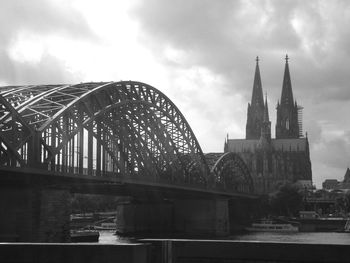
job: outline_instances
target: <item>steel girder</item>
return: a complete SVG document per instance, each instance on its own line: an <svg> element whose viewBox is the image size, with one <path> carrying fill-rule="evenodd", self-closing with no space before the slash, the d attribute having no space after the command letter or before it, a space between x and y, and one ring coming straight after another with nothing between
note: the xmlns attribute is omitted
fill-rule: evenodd
<svg viewBox="0 0 350 263"><path fill-rule="evenodd" d="M0 166L35 167L65 173L74 173L98 176L110 175L148 178L147 180L204 185L208 185L209 179L209 170L199 144L185 118L173 103L160 91L144 83L129 81L103 83L83 83L75 85L56 85L13 87L6 87L0 88Z"/></svg>
<svg viewBox="0 0 350 263"><path fill-rule="evenodd" d="M253 193L254 191L253 181L248 168L243 160L235 153L230 152L222 154L210 154L206 155L207 159L213 159L217 161L213 162L212 160L211 173L213 175L216 186L216 188L221 189L228 191L238 192L243 193Z"/></svg>

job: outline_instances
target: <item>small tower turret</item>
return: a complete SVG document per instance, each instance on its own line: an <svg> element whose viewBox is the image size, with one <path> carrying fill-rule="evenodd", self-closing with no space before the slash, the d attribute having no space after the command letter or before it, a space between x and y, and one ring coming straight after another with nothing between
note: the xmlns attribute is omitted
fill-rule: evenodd
<svg viewBox="0 0 350 263"><path fill-rule="evenodd" d="M261 129L261 135L259 140L258 147L261 149L266 150L270 149L271 137L271 123L269 119L268 105L267 102L267 96L266 94L265 100L263 116L263 121Z"/></svg>
<svg viewBox="0 0 350 263"><path fill-rule="evenodd" d="M265 100L264 110L263 121L263 125L261 131L261 137L265 137L269 143L271 140L271 121L269 119L269 114L267 100L267 95L266 93Z"/></svg>

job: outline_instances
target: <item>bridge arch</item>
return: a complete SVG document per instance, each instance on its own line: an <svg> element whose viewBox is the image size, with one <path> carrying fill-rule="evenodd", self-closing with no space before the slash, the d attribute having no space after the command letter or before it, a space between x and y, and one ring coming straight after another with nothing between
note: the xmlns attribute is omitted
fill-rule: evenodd
<svg viewBox="0 0 350 263"><path fill-rule="evenodd" d="M253 181L248 168L242 158L235 153L229 152L221 155L217 158L215 162L212 166L210 171L215 180L216 188L223 189L227 191L231 191L243 193L253 193L254 191Z"/></svg>
<svg viewBox="0 0 350 263"><path fill-rule="evenodd" d="M8 87L0 91L0 98L9 107L0 114L0 127L4 127L6 123L20 120L25 128L7 127L10 132L6 133L1 130L0 143L1 147L1 154L9 157L3 159L1 165L34 166L45 168L53 171L68 172L100 176L109 174L150 177L154 180L163 180L171 182L184 182L204 185L208 183L209 171L203 154L199 144L191 128L182 114L170 99L161 92L153 87L144 83L131 81L103 83L83 83L75 85L36 86L18 87ZM10 141L11 134L19 134L24 130L28 130L25 136L19 136L20 142ZM35 153L36 159L30 158Z"/></svg>

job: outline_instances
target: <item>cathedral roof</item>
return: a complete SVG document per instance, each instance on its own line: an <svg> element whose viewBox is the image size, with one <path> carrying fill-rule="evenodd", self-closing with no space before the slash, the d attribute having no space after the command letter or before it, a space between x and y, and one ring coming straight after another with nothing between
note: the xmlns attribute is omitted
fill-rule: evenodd
<svg viewBox="0 0 350 263"><path fill-rule="evenodd" d="M289 59L287 54L286 57L286 61L284 75L282 87L282 91L280 104L282 105L285 104L289 104L293 105L294 103L292 87L289 69L288 59Z"/></svg>
<svg viewBox="0 0 350 263"><path fill-rule="evenodd" d="M251 152L255 150L257 146L257 144L259 140L257 139L229 139L227 142L227 151L230 152L244 152L251 151Z"/></svg>
<svg viewBox="0 0 350 263"><path fill-rule="evenodd" d="M291 139L276 139L272 140L273 149L281 151L306 151L307 147L307 139L305 138L293 138Z"/></svg>
<svg viewBox="0 0 350 263"><path fill-rule="evenodd" d="M305 138L299 138L297 139L271 139L271 146L272 150L279 151L291 151L295 152L306 151L307 149L307 139ZM257 148L259 145L259 139L253 139L249 140L243 139L229 139L227 142L227 150L230 152L237 152L235 153L244 152L254 152Z"/></svg>

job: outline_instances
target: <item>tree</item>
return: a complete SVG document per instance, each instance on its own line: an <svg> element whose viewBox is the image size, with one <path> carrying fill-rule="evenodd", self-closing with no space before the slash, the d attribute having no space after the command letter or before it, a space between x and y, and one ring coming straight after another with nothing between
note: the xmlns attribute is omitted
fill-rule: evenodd
<svg viewBox="0 0 350 263"><path fill-rule="evenodd" d="M299 188L295 185L288 183L286 183L280 187L278 191L270 195L270 205L272 212L278 215L291 216L296 216L297 214L300 210L302 206L303 196Z"/></svg>
<svg viewBox="0 0 350 263"><path fill-rule="evenodd" d="M349 213L350 211L350 191L347 191L344 195L343 199L344 197L344 200L345 212Z"/></svg>

